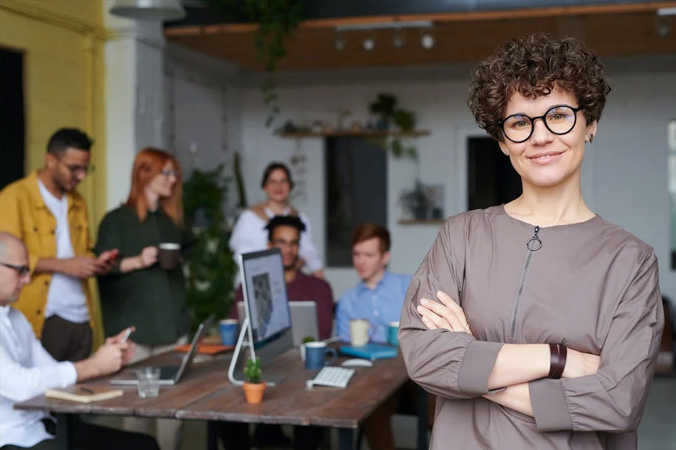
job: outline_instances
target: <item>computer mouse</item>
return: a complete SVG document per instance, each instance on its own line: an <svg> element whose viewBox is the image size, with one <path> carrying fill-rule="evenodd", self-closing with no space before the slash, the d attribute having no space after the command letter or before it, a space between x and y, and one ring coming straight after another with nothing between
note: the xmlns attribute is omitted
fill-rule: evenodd
<svg viewBox="0 0 676 450"><path fill-rule="evenodd" d="M369 360L365 359L355 358L354 359L350 359L346 360L341 363L341 366L346 367L371 367L373 366L373 362Z"/></svg>

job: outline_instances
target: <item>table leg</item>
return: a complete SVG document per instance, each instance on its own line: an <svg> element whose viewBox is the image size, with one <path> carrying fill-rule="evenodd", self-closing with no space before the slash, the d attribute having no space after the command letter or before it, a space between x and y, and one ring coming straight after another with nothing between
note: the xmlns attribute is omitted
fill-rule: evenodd
<svg viewBox="0 0 676 450"><path fill-rule="evenodd" d="M418 386L418 391L417 412L418 416L417 433L417 446L418 450L428 450L428 439L427 435L428 431L428 401L427 392Z"/></svg>
<svg viewBox="0 0 676 450"><path fill-rule="evenodd" d="M207 421L207 450L218 450L218 434L216 430L217 429L215 421Z"/></svg>
<svg viewBox="0 0 676 450"><path fill-rule="evenodd" d="M73 446L73 427L74 415L70 414L58 413L54 415L57 421L56 428L56 435L57 447L62 450L70 450Z"/></svg>
<svg viewBox="0 0 676 450"><path fill-rule="evenodd" d="M356 450L355 439L355 430L352 428L338 428L338 450Z"/></svg>

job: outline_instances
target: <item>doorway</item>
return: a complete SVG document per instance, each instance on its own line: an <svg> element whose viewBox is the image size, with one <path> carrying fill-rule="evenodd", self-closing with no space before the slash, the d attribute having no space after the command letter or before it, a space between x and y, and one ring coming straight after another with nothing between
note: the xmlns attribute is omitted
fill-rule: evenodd
<svg viewBox="0 0 676 450"><path fill-rule="evenodd" d="M467 142L467 174L468 210L481 209L510 202L522 194L521 179L512 166L509 158L502 153L497 142L489 137L468 137Z"/></svg>
<svg viewBox="0 0 676 450"><path fill-rule="evenodd" d="M21 178L25 175L25 128L24 105L24 91L23 86L24 74L23 53L4 48L0 48L0 189L12 182Z"/></svg>

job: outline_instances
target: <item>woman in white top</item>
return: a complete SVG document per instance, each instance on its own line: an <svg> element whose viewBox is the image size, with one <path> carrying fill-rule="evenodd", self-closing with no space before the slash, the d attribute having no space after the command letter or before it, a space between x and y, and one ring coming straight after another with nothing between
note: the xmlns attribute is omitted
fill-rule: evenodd
<svg viewBox="0 0 676 450"><path fill-rule="evenodd" d="M297 211L289 202L289 195L294 186L289 168L285 164L278 162L272 162L266 168L260 185L267 196L267 200L257 204L242 212L234 226L229 243L229 247L233 252L237 262L240 254L255 251L267 249L267 231L265 227L270 219L277 215L287 215L298 216L306 226L306 230L300 242L299 255L299 266L305 265L313 275L323 278L323 263L313 241L311 224L307 216Z"/></svg>

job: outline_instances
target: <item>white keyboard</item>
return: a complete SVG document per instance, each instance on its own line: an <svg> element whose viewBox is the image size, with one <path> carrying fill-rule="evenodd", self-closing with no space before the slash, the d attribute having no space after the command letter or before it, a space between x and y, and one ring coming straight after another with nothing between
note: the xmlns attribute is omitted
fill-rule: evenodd
<svg viewBox="0 0 676 450"><path fill-rule="evenodd" d="M342 388L345 388L356 370L354 369L339 367L324 367L317 373L313 379L307 381L307 387L311 389L314 385L318 385Z"/></svg>

